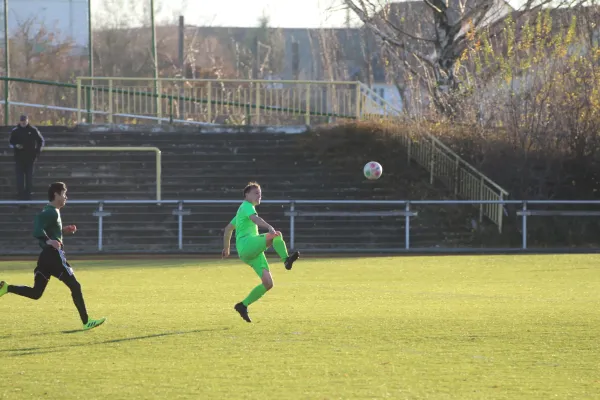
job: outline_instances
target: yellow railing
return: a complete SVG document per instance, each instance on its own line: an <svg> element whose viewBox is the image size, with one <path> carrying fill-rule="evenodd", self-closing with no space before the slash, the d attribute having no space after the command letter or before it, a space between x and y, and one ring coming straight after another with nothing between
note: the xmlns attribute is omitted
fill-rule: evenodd
<svg viewBox="0 0 600 400"><path fill-rule="evenodd" d="M107 122L141 120L147 119L162 122L188 122L265 125L290 124L311 124L328 122L330 118L358 118L361 113L364 95L358 82L341 82L266 80L207 80L159 79L156 87L152 78L77 77L77 98L78 120L81 121L89 115Z"/></svg>
<svg viewBox="0 0 600 400"><path fill-rule="evenodd" d="M147 146L139 147L99 147L80 147L76 146L70 147L64 147L54 146L52 147L44 147L43 151L65 151L69 152L78 151L87 151L116 152L154 152L156 157L156 201L161 201L162 162L162 158L160 148Z"/></svg>
<svg viewBox="0 0 600 400"><path fill-rule="evenodd" d="M155 86L154 78L90 77L77 77L77 115L78 123L92 115L97 121L130 123L145 120L164 122L210 123L266 125L289 125L296 124L317 125L347 119L380 122L407 147L408 156L429 171L431 182L439 180L452 190L456 196L471 200L504 200L509 193L481 173L435 137L427 132L410 134L399 128L403 123L402 112L361 82L261 80L207 80L159 79ZM479 219L488 218L502 230L503 206L499 204L480 204L479 209Z"/></svg>

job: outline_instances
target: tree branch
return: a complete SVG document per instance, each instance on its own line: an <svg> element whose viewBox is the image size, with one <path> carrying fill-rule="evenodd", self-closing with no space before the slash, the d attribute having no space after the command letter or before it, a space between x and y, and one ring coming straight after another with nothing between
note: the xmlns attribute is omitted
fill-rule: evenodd
<svg viewBox="0 0 600 400"><path fill-rule="evenodd" d="M353 10L361 20L384 44L388 45L390 44L407 51L414 55L418 58L432 66L433 66L432 60L408 44L395 39L390 35L382 31L380 27L377 26L368 15L366 11L357 6L352 0L345 0L347 6Z"/></svg>

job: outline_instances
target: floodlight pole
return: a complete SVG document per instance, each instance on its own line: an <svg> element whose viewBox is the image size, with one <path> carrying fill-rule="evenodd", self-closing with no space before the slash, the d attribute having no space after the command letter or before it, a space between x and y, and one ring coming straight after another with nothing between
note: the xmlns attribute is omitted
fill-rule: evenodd
<svg viewBox="0 0 600 400"><path fill-rule="evenodd" d="M9 114L10 116L9 107L9 86L10 68L9 45L8 13L8 0L4 0L4 38L5 52L4 50L5 73L4 98L5 111L4 115L5 119L5 125L8 126L10 121Z"/></svg>

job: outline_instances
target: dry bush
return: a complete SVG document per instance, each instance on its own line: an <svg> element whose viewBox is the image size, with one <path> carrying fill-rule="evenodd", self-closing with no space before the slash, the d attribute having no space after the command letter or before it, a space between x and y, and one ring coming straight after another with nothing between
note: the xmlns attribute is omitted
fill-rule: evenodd
<svg viewBox="0 0 600 400"><path fill-rule="evenodd" d="M507 20L503 36L490 38L485 33L472 37L472 45L463 57L462 80L461 121L450 121L439 115L435 122L419 121L408 122L404 128L414 131L428 130L490 178L509 191L511 199L598 199L600 175L599 132L600 124L600 47L583 36L585 30L578 27L578 13L570 13L568 20L557 21L548 10L517 21ZM533 242L550 245L566 245L587 243L600 232L600 226L595 218L531 218L529 228ZM519 228L520 222L511 213L510 220ZM579 208L594 209L588 205Z"/></svg>

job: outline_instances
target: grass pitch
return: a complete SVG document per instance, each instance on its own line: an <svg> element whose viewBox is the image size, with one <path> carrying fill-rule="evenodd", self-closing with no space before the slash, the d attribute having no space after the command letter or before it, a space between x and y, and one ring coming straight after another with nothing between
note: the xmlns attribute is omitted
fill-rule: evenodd
<svg viewBox="0 0 600 400"><path fill-rule="evenodd" d="M88 332L79 332L80 322L66 286L53 279L41 300L34 301L9 294L0 299L0 399L163 399L499 399L600 398L600 255L552 255L548 256L491 256L301 259L287 272L280 263L270 260L276 287L250 308L253 324L245 323L232 308L259 282L253 271L239 261L173 260L136 260L72 261L92 317L108 316L107 324ZM33 284L33 262L0 262L0 278L14 284Z"/></svg>

